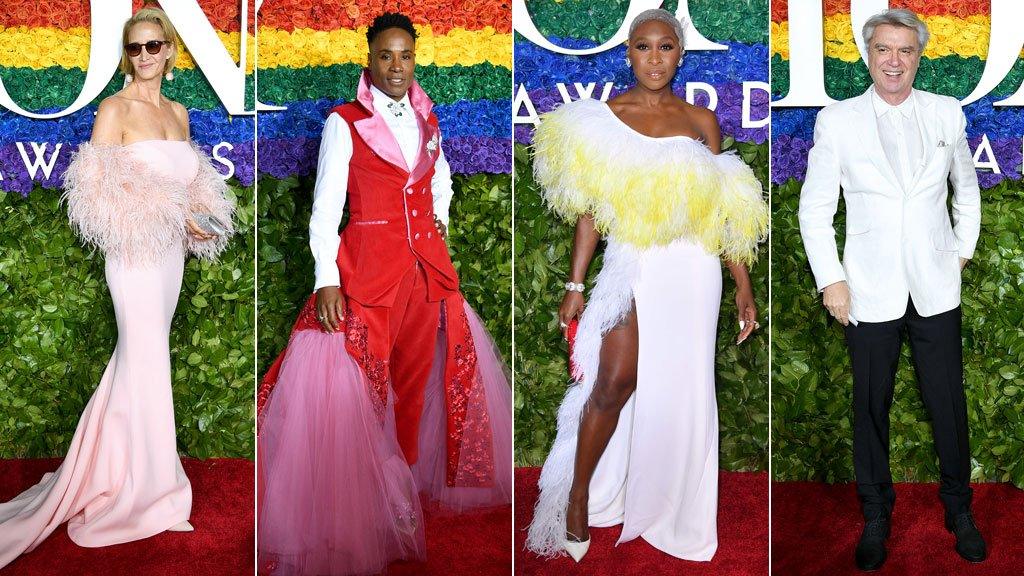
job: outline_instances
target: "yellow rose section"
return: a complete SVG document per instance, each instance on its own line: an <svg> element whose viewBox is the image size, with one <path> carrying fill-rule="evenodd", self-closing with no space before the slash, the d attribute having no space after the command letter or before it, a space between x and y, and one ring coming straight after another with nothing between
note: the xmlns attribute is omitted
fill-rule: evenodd
<svg viewBox="0 0 1024 576"><path fill-rule="evenodd" d="M365 65L367 56L366 27L325 31L302 29L291 31L260 27L259 36L259 68L318 66L337 64L352 64ZM474 30L455 28L444 34L434 34L430 26L417 25L416 64L448 67L457 65L468 66L487 63L512 69L512 35L499 33L490 27Z"/></svg>
<svg viewBox="0 0 1024 576"><path fill-rule="evenodd" d="M88 69L91 39L91 29L80 27L63 30L55 28L18 26L6 28L0 25L0 67L41 69L55 67L84 70ZM216 33L234 62L238 63L240 50L240 32L226 32L217 30ZM196 68L194 61L186 47L179 52L175 68L189 70ZM247 44L247 75L254 71L255 47L255 40L250 34Z"/></svg>
<svg viewBox="0 0 1024 576"><path fill-rule="evenodd" d="M931 36L922 57L932 59L950 57L986 59L992 19L986 15L973 15L964 17L944 16L926 16L922 18L928 26ZM850 14L836 14L825 18L824 23L825 56L848 62L855 62L861 59L855 43ZM771 53L787 61L790 57L789 21L771 22Z"/></svg>

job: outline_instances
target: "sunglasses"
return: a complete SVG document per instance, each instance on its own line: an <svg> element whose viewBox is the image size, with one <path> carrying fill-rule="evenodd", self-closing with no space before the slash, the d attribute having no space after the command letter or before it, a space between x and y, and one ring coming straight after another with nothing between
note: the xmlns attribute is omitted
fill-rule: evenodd
<svg viewBox="0 0 1024 576"><path fill-rule="evenodd" d="M144 44L136 43L129 43L124 46L126 53L131 57L135 57L140 56L143 46L149 54L153 55L158 54L165 44L169 44L172 42L166 41L162 41L152 40Z"/></svg>

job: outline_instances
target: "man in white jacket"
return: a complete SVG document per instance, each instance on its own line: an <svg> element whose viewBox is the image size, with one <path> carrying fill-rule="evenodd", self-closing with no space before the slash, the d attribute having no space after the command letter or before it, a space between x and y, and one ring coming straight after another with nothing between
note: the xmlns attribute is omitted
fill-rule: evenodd
<svg viewBox="0 0 1024 576"><path fill-rule="evenodd" d="M873 85L862 95L828 106L819 112L800 201L799 217L803 243L826 309L844 326L854 377L854 467L865 524L855 555L858 568L872 571L883 566L895 495L889 465L889 414L903 331L907 333L924 403L931 417L941 476L940 497L946 509L946 527L956 535L956 551L972 563L985 560L985 544L971 516L970 459L962 361L960 292L961 270L973 254L980 230L980 191L966 136L966 119L957 100L913 89L914 78L929 35L926 25L910 10L886 10L867 20L863 31ZM832 225L841 188L846 210L846 239L841 262ZM953 184L952 224L947 206L948 180Z"/></svg>

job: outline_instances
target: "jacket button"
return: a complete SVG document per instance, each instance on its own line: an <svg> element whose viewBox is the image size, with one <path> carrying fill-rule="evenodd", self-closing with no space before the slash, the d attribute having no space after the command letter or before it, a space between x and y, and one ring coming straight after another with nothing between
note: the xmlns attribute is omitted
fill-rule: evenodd
<svg viewBox="0 0 1024 576"><path fill-rule="evenodd" d="M432 233L430 232L427 233L427 237L428 239L432 238Z"/></svg>
<svg viewBox="0 0 1024 576"><path fill-rule="evenodd" d="M415 217L418 215L418 211L415 209L414 208L411 212L411 214L414 218Z"/></svg>
<svg viewBox="0 0 1024 576"><path fill-rule="evenodd" d="M412 195L413 194L413 190L411 188L407 188L407 193L408 195Z"/></svg>
<svg viewBox="0 0 1024 576"><path fill-rule="evenodd" d="M414 239L417 240L420 238L420 233L417 233L414 235Z"/></svg>

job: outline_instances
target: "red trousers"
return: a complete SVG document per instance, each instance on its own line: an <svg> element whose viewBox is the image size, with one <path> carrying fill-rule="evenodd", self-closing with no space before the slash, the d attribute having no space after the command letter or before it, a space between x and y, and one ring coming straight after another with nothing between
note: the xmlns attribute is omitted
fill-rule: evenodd
<svg viewBox="0 0 1024 576"><path fill-rule="evenodd" d="M391 385L395 395L394 407L398 440L407 461L411 465L417 461L419 425L423 409L425 387L430 373L435 354L435 341L438 334L441 302L428 302L425 273L418 264L402 278L396 299L391 307L361 307L368 324L386 324L388 328L387 355L384 359L390 373Z"/></svg>

